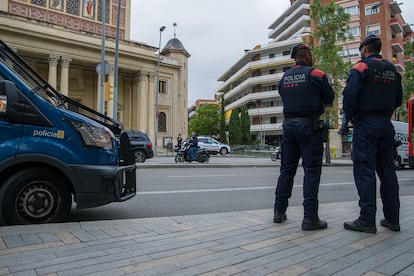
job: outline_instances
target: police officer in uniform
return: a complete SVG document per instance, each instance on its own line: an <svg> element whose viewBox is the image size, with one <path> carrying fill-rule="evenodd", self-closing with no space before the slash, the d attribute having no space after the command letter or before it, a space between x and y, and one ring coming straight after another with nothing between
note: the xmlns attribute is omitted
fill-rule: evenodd
<svg viewBox="0 0 414 276"><path fill-rule="evenodd" d="M347 121L352 121L354 126L353 139L353 147L354 178L360 199L359 201L360 213L359 218L354 221L344 223L344 228L350 230L371 233L376 233L376 171L380 180L380 192L383 205L384 219L380 220L381 225L393 231L400 231L399 220L399 210L400 206L399 195L399 187L393 163L394 131L390 118L394 110L402 104L402 93L401 76L391 62L384 60L380 54L381 48L381 40L374 35L368 35L359 47L362 60L355 64L351 70L346 86L343 92L343 103Z"/></svg>
<svg viewBox="0 0 414 276"><path fill-rule="evenodd" d="M327 228L327 221L320 220L318 214L318 192L321 172L323 151L323 143L319 126L319 117L324 111L324 106L333 104L334 92L324 72L312 67L313 60L310 48L304 44L299 44L292 49L291 56L297 64L285 73L279 84L278 90L283 102L283 110L284 116L283 127L282 154L280 172L275 193L274 218L274 223L281 223L287 219L286 213L293 186L293 182L300 158L302 157L302 165L305 173L303 186L304 204L304 217L302 224L302 230L314 230Z"/></svg>

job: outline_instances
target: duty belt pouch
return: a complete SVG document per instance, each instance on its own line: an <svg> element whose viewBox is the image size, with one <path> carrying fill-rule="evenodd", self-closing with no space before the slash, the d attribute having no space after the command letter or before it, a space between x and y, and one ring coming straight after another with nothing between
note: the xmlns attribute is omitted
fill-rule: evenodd
<svg viewBox="0 0 414 276"><path fill-rule="evenodd" d="M317 125L318 130L320 133L322 140L322 142L326 142L328 141L329 129L328 125L325 121L321 120L319 120L317 121L318 127Z"/></svg>

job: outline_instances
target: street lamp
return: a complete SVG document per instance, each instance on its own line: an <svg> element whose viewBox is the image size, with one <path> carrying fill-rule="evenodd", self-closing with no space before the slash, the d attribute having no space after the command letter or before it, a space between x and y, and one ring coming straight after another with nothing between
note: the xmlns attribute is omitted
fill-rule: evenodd
<svg viewBox="0 0 414 276"><path fill-rule="evenodd" d="M383 5L385 3L381 2L378 2L376 3L369 8L370 12L368 16L368 22L366 30L366 36L370 35L369 34L369 29L370 25L371 17L373 10L374 10Z"/></svg>
<svg viewBox="0 0 414 276"><path fill-rule="evenodd" d="M157 152L158 128L158 119L159 113L158 109L159 79L160 56L161 48L161 36L166 27L162 26L159 30L160 31L159 38L159 45L157 59L156 85L155 92L155 111L154 130L154 155L157 156Z"/></svg>

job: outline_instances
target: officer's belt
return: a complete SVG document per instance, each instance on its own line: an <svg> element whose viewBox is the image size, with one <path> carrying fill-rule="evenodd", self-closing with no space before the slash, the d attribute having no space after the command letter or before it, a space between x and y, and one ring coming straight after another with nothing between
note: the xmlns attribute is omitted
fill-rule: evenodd
<svg viewBox="0 0 414 276"><path fill-rule="evenodd" d="M314 118L300 117L286 117L283 122L294 122L307 123L312 124L318 119Z"/></svg>

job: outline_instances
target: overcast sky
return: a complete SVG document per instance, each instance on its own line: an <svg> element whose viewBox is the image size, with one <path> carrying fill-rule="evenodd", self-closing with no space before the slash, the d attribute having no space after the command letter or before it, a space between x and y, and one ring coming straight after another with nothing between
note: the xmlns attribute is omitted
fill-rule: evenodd
<svg viewBox="0 0 414 276"><path fill-rule="evenodd" d="M188 106L194 104L197 99L213 99L217 88L221 83L216 80L235 63L243 54L245 49L251 49L256 45L268 43L269 25L290 6L290 0L153 0L149 1L139 0L132 0L131 25L131 39L158 47L159 43L159 28L164 25L167 27L162 34L161 49L174 35L173 23L177 22L176 35L191 55L189 62L189 85ZM414 0L399 0L404 3L400 6L405 22L414 23Z"/></svg>

